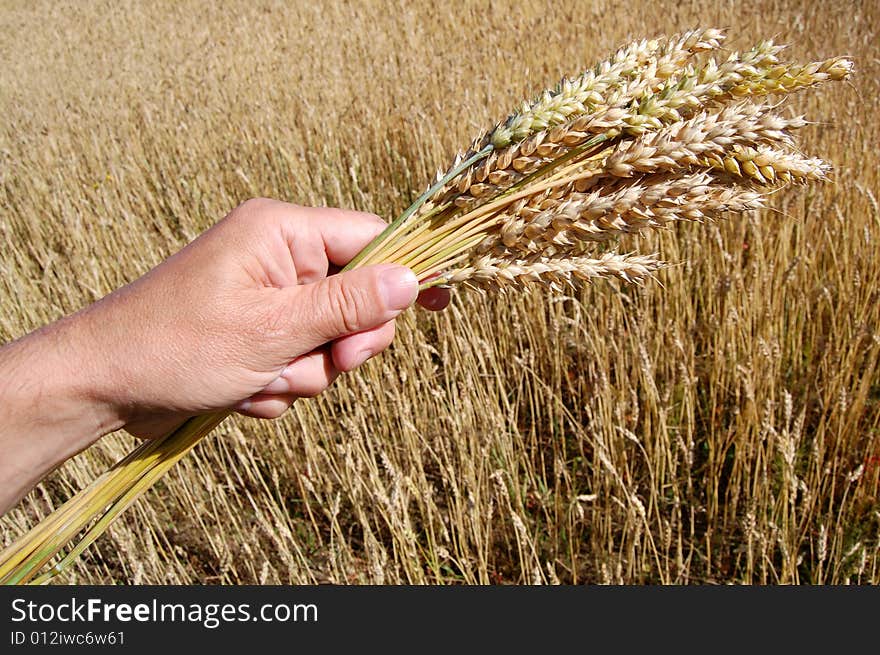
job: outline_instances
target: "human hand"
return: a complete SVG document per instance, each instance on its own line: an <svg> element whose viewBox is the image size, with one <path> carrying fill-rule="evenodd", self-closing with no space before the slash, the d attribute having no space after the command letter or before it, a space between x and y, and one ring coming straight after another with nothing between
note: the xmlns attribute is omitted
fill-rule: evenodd
<svg viewBox="0 0 880 655"><path fill-rule="evenodd" d="M314 396L322 391L342 372L351 371L387 347L395 334L394 318L417 298L418 282L410 270L396 265L374 266L327 277L343 266L387 226L375 215L337 209L301 207L266 199L246 201L191 244L130 285L101 300L85 312L101 342L107 376L104 393L113 405L123 409L126 430L141 437L157 437L167 432L189 416L232 407L249 416L268 419L280 416L296 398ZM448 304L448 291L431 289L420 296L420 303L428 309L440 309Z"/></svg>
<svg viewBox="0 0 880 655"><path fill-rule="evenodd" d="M248 416L278 418L298 397L314 396L325 389L341 372L350 371L388 346L394 335L394 318L417 299L418 283L410 269L395 265L377 265L333 275L386 227L377 216L352 211L303 207L261 198L244 203L193 242L142 277L83 310L0 349L0 420L6 428L0 436L4 457L0 467L0 481L14 481L0 495L0 508L17 498L53 467L106 433L121 427L140 437L163 436L190 416L232 408ZM432 288L419 296L419 303L430 309L442 309L449 303L448 291Z"/></svg>

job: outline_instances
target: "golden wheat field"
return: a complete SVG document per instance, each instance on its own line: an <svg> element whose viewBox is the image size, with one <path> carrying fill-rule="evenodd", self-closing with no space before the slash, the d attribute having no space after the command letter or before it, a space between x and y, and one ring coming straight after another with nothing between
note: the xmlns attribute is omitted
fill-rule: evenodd
<svg viewBox="0 0 880 655"><path fill-rule="evenodd" d="M727 48L746 48L765 37L791 44L791 54L804 62L840 54L855 58L854 81L798 94L786 102L815 123L803 131L804 149L835 164L833 182L775 193L768 209L708 225L682 224L623 245L677 263L640 288L604 282L560 294L538 289L494 295L459 289L447 312L408 311L391 350L277 421L229 420L137 503L58 581L66 583L880 583L880 103L880 6L871 1L838 3L690 1L650 2L228 2L3 2L0 18L0 343L73 311L143 274L250 196L268 196L302 204L358 208L392 219L476 136L534 93L584 69L622 43L703 25L727 29ZM5 546L135 446L133 437L116 433L63 466L0 521Z"/></svg>

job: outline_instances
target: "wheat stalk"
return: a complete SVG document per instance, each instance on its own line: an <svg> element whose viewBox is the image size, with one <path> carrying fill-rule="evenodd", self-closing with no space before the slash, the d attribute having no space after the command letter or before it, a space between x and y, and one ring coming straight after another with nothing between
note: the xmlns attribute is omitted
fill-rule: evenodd
<svg viewBox="0 0 880 655"><path fill-rule="evenodd" d="M566 79L517 111L473 142L406 211L349 264L348 269L389 261L411 267L423 287L460 284L487 291L540 285L554 290L606 277L634 284L650 278L663 264L657 257L596 250L601 244L677 221L704 221L763 207L763 194L784 184L827 180L830 168L824 161L801 154L795 147L794 132L808 124L802 117L783 117L780 102L762 100L850 77L854 66L849 59L837 57L804 65L779 60L784 48L766 41L743 53L733 53L720 63L715 57L725 35L718 29L699 29L662 39L634 41L577 78ZM0 554L0 583L45 582L72 562L134 500L228 415L224 413L192 418L168 436L143 445ZM78 534L83 534L76 546L50 570L40 576L39 570Z"/></svg>

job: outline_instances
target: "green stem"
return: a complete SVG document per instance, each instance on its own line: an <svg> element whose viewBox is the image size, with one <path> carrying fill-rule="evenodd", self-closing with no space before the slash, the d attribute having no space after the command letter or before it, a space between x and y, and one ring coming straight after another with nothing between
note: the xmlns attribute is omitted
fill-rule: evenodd
<svg viewBox="0 0 880 655"><path fill-rule="evenodd" d="M113 480L115 489L109 495L110 503L103 502L94 506L104 510L97 522L91 527L67 555L49 571L38 578L34 583L43 584L66 568L90 545L99 537L119 514L147 489L177 461L193 448L199 441L228 416L230 412L219 412L190 418L168 435L144 444L114 467L120 475L120 480ZM50 559L58 553L75 534L91 522L98 511L93 510L83 516L74 516L77 524L49 534L36 546L36 550L1 579L3 585L28 583ZM94 488L90 486L69 501L71 505ZM135 468L130 478L120 468L123 464L128 468ZM68 508L67 503L45 521L51 521L53 517ZM147 460L144 466L137 466L142 460Z"/></svg>
<svg viewBox="0 0 880 655"><path fill-rule="evenodd" d="M228 416L228 411L213 414L197 416L189 419L175 431L163 439L160 448L162 455L158 461L130 484L125 492L114 499L113 503L64 558L49 570L31 583L34 584L45 584L68 567L77 557L101 535L113 521L145 491L149 488L205 436Z"/></svg>
<svg viewBox="0 0 880 655"><path fill-rule="evenodd" d="M451 170L423 194L411 205L378 236L350 261L343 271L347 271L356 267L392 233L420 208L426 202L445 185L468 167L485 158L491 153L494 147L489 144Z"/></svg>

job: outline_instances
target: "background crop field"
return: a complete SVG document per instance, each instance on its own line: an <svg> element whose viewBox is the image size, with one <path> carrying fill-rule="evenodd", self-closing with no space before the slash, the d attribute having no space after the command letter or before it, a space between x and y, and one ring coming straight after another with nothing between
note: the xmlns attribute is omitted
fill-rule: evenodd
<svg viewBox="0 0 880 655"><path fill-rule="evenodd" d="M265 195L304 204L360 208L391 218L474 136L502 118L522 99L584 68L630 38L661 35L699 25L729 28L728 47L744 48L767 36L792 44L790 56L807 61L846 53L857 61L855 81L800 94L788 104L818 123L803 131L804 149L835 163L834 184L777 193L770 210L711 225L685 225L624 245L678 263L641 289L603 283L564 296L538 291L492 297L460 290L446 313L408 312L392 350L278 421L230 420L128 512L61 580L80 583L730 583L880 583L880 173L880 6L875 2L474 2L191 2L2 2L0 25L0 341L9 340L92 301L142 274L248 197ZM134 439L113 435L60 469L0 522L4 545L127 452Z"/></svg>

